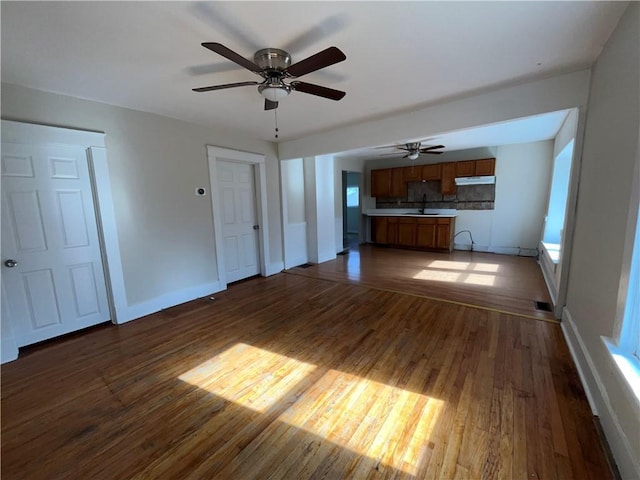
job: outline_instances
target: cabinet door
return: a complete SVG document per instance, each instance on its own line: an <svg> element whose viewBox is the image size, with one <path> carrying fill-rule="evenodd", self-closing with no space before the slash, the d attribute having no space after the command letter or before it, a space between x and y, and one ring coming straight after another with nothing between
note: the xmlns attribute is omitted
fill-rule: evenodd
<svg viewBox="0 0 640 480"><path fill-rule="evenodd" d="M441 194L455 194L456 190L455 184L456 164L452 162L447 163L443 163L441 169Z"/></svg>
<svg viewBox="0 0 640 480"><path fill-rule="evenodd" d="M391 169L380 169L376 170L371 170L371 197L389 197L391 188Z"/></svg>
<svg viewBox="0 0 640 480"><path fill-rule="evenodd" d="M373 217L373 231L372 238L374 243L387 244L387 228L388 224L387 221L387 217Z"/></svg>
<svg viewBox="0 0 640 480"><path fill-rule="evenodd" d="M485 159L480 159L475 161L475 176L493 176L495 173L495 158L489 158Z"/></svg>
<svg viewBox="0 0 640 480"><path fill-rule="evenodd" d="M400 218L398 224L398 244L404 246L415 246L416 240L416 218Z"/></svg>
<svg viewBox="0 0 640 480"><path fill-rule="evenodd" d="M430 218L426 218L424 219L421 218L417 219L416 232L416 246L426 248L435 248L436 244L436 219Z"/></svg>
<svg viewBox="0 0 640 480"><path fill-rule="evenodd" d="M456 162L455 167L456 165L456 170L455 177L467 177L475 175L475 160L467 161Z"/></svg>
<svg viewBox="0 0 640 480"><path fill-rule="evenodd" d="M412 166L408 166L403 168L403 178L404 182L415 181L422 181L422 172L423 166L419 165L414 165Z"/></svg>
<svg viewBox="0 0 640 480"><path fill-rule="evenodd" d="M441 164L437 164L423 165L422 168L422 180L440 180L441 176Z"/></svg>
<svg viewBox="0 0 640 480"><path fill-rule="evenodd" d="M393 245L398 245L398 217L387 217L387 243Z"/></svg>
<svg viewBox="0 0 640 480"><path fill-rule="evenodd" d="M407 197L407 186L404 180L403 175L403 168L391 168L391 186L390 197Z"/></svg>
<svg viewBox="0 0 640 480"><path fill-rule="evenodd" d="M451 237L450 220L448 219L438 219L438 222L436 226L436 248L441 249L445 249L449 250L451 245L450 238Z"/></svg>

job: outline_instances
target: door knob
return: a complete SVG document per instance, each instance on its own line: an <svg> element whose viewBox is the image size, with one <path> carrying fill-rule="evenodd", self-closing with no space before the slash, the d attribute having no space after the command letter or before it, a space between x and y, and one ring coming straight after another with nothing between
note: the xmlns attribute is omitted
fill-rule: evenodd
<svg viewBox="0 0 640 480"><path fill-rule="evenodd" d="M259 225L254 225L253 228L255 230L259 230Z"/></svg>
<svg viewBox="0 0 640 480"><path fill-rule="evenodd" d="M12 268L16 266L17 266L18 262L12 259L9 259L4 262L4 263L8 268Z"/></svg>

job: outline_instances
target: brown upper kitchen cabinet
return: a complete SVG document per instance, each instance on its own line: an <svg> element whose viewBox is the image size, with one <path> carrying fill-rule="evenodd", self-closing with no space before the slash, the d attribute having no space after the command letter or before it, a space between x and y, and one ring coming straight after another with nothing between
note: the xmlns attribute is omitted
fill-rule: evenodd
<svg viewBox="0 0 640 480"><path fill-rule="evenodd" d="M414 165L408 166L403 168L403 178L404 182L417 181L421 181L422 177L423 165Z"/></svg>
<svg viewBox="0 0 640 480"><path fill-rule="evenodd" d="M421 180L441 180L441 165L443 165L439 163L437 164L428 164L422 166L422 176Z"/></svg>
<svg viewBox="0 0 640 480"><path fill-rule="evenodd" d="M455 175L457 177L469 177L475 175L475 160L469 161L462 161L456 162L455 167L456 172Z"/></svg>
<svg viewBox="0 0 640 480"><path fill-rule="evenodd" d="M448 194L455 194L456 190L455 182L456 172L456 163L451 162L441 164L441 192L443 195Z"/></svg>
<svg viewBox="0 0 640 480"><path fill-rule="evenodd" d="M403 175L403 168L391 168L391 178L390 197L407 197L407 184L404 180Z"/></svg>
<svg viewBox="0 0 640 480"><path fill-rule="evenodd" d="M475 176L491 176L495 175L495 158L488 158L484 159L480 159L475 161Z"/></svg>
<svg viewBox="0 0 640 480"><path fill-rule="evenodd" d="M391 168L385 169L379 169L371 171L371 197L389 197L391 192Z"/></svg>
<svg viewBox="0 0 640 480"><path fill-rule="evenodd" d="M495 173L495 158L485 158L476 160L456 162L456 177L485 176L493 176Z"/></svg>

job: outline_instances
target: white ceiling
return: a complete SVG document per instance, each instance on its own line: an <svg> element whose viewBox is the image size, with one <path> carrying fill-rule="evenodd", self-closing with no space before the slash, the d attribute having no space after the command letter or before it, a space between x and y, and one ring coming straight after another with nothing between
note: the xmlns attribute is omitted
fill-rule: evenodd
<svg viewBox="0 0 640 480"><path fill-rule="evenodd" d="M196 87L260 79L255 75L199 45L203 42L219 42L248 58L261 47L286 48L295 62L335 44L348 56L346 61L302 77L303 81L319 84L348 92L344 99L338 102L296 92L281 102L277 111L281 142L340 126L378 118L479 91L590 66L597 57L628 2L178 2L1 2L2 81L168 116L213 127L224 125L265 140L273 140L274 111L263 112L263 99L252 86L204 93L191 92ZM452 149L484 145L495 132L491 126L479 131L454 132L435 139ZM545 132L558 126L558 114L550 116L548 126L538 118L536 129ZM499 142L513 143L503 132Z"/></svg>
<svg viewBox="0 0 640 480"><path fill-rule="evenodd" d="M336 153L335 155L345 159L359 158L370 159L386 155L389 158L401 157L407 153L399 150L395 147L410 142L421 142L423 147L435 145L444 145L445 148L437 150L444 153L455 151L512 144L525 143L550 139L554 138L562 125L569 111L565 110L517 119L507 122L503 122L444 133L426 138L420 138L400 139L395 145L385 146L378 146ZM437 162L439 157L435 155L421 155L421 161L426 159Z"/></svg>

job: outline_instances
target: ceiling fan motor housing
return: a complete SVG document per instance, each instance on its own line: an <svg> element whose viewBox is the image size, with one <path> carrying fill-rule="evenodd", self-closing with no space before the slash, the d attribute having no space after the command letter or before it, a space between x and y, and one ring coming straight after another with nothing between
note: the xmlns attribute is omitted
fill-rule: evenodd
<svg viewBox="0 0 640 480"><path fill-rule="evenodd" d="M267 73L280 73L285 71L291 64L291 57L288 52L280 49L272 48L265 48L257 51L254 56L254 63L257 65Z"/></svg>

